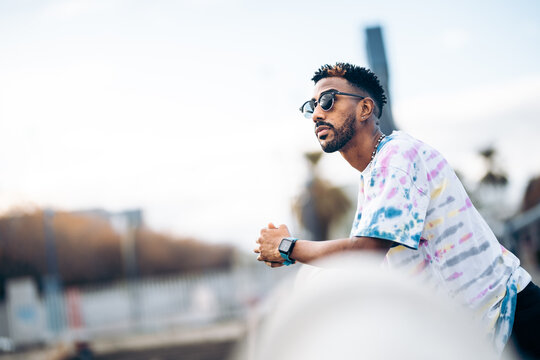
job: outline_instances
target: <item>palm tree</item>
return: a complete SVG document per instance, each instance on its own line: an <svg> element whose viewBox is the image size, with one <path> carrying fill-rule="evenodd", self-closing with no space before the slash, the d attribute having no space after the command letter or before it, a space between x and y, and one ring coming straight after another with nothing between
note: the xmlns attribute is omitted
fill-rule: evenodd
<svg viewBox="0 0 540 360"><path fill-rule="evenodd" d="M309 164L310 174L309 178L304 189L293 206L293 211L297 217L300 224L311 233L312 240L319 241L327 240L329 237L329 232L331 225L340 220L347 212L352 203L342 189L334 186L329 182L321 178L317 172L317 165L323 152L309 152L304 155Z"/></svg>
<svg viewBox="0 0 540 360"><path fill-rule="evenodd" d="M496 150L493 146L489 146L478 153L483 157L485 161L487 166L487 170L485 174L480 181L481 184L489 185L494 186L506 186L508 183L508 179L504 171L499 169L495 160Z"/></svg>
<svg viewBox="0 0 540 360"><path fill-rule="evenodd" d="M478 201L475 205L478 209L497 237L502 237L504 233L504 220L512 215L513 211L510 205L509 206L506 189L509 181L505 171L496 158L496 150L494 146L489 146L479 151L479 155L484 159L486 169L475 190L475 197Z"/></svg>

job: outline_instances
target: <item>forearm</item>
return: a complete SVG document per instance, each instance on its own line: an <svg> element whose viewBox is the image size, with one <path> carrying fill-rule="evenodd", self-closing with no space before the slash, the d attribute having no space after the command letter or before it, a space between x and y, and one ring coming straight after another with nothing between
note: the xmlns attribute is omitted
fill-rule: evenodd
<svg viewBox="0 0 540 360"><path fill-rule="evenodd" d="M392 243L391 241L365 237L354 237L318 242L320 241L298 240L296 243L292 253L291 258L303 263L310 263L324 257L342 252L358 250L370 250L382 257L385 255Z"/></svg>
<svg viewBox="0 0 540 360"><path fill-rule="evenodd" d="M342 252L358 250L372 250L382 258L393 243L392 241L368 237L354 237L342 239L331 240L320 242L316 241L300 240L297 241L289 257L299 262L305 263L309 263L327 256ZM273 223L270 223L267 228L263 228L257 241L258 246L253 251L259 254L256 260L263 261L268 265L273 267L282 266L284 261L278 249L283 238L290 237L291 235L286 225L280 225L278 229Z"/></svg>

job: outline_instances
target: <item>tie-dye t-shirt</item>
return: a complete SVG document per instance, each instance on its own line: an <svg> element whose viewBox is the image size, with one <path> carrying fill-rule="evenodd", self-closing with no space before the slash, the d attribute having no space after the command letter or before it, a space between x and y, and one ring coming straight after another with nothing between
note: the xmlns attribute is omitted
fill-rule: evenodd
<svg viewBox="0 0 540 360"><path fill-rule="evenodd" d="M520 265L519 259L500 245L493 233L471 202L456 174L438 151L403 132L396 131L382 141L374 159L361 174L356 216L350 236L363 236L391 240L397 244L388 251L386 262L389 266L416 277L423 283L429 284L438 292L446 293L472 310L492 337L497 349L502 350L512 328L517 293L529 283L531 277Z"/></svg>

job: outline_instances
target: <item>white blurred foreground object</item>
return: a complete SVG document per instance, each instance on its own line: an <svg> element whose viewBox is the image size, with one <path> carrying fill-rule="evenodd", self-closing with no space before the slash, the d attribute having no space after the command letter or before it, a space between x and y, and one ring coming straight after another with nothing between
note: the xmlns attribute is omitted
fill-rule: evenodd
<svg viewBox="0 0 540 360"><path fill-rule="evenodd" d="M267 320L256 346L254 360L345 359L494 359L498 357L465 309L458 308L448 300L439 298L400 274L381 268L380 261L367 255L348 255L330 258L313 266L305 265L300 269L294 285L289 287L290 291L281 298L275 309L267 314Z"/></svg>

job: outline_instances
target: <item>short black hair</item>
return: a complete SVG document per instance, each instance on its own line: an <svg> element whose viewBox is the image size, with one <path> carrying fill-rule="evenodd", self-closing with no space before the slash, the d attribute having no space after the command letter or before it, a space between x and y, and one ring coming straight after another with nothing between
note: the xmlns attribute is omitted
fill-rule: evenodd
<svg viewBox="0 0 540 360"><path fill-rule="evenodd" d="M384 90L377 76L369 69L346 63L339 63L339 62L334 65L325 64L318 69L312 78L315 84L321 79L329 77L341 77L345 79L350 83L366 93L373 99L377 108L375 114L379 119L382 114L382 109L387 100Z"/></svg>

